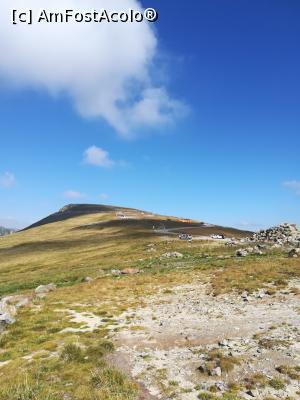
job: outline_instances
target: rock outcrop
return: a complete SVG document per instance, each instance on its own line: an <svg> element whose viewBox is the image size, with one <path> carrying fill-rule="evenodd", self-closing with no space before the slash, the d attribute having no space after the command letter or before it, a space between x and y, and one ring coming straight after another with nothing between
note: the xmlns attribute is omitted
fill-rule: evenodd
<svg viewBox="0 0 300 400"><path fill-rule="evenodd" d="M254 234L252 239L255 241L264 242L268 241L281 244L290 244L295 245L300 247L300 231L297 226L298 225L285 223L265 230L262 230Z"/></svg>

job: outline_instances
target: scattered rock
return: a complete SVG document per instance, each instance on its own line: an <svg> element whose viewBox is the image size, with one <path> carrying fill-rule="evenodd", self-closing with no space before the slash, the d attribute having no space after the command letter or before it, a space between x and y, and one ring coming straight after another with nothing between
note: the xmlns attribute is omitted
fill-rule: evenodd
<svg viewBox="0 0 300 400"><path fill-rule="evenodd" d="M120 272L123 274L128 275L132 275L137 274L141 272L139 269L131 268L128 268L124 269Z"/></svg>
<svg viewBox="0 0 300 400"><path fill-rule="evenodd" d="M258 291L253 293L253 296L259 299L261 299L265 297L266 295L266 291L263 289L262 289Z"/></svg>
<svg viewBox="0 0 300 400"><path fill-rule="evenodd" d="M246 257L248 255L248 251L245 249L240 249L238 250L237 250L235 254L236 254L237 257Z"/></svg>
<svg viewBox="0 0 300 400"><path fill-rule="evenodd" d="M18 295L16 296L9 296L2 299L1 298L0 305L0 332L5 329L7 325L13 324L16 320L15 317L17 313L17 309L26 305L29 303L29 298L25 296Z"/></svg>
<svg viewBox="0 0 300 400"><path fill-rule="evenodd" d="M219 345L221 347L228 347L229 343L230 342L226 339L225 339L221 341L220 340Z"/></svg>
<svg viewBox="0 0 300 400"><path fill-rule="evenodd" d="M244 249L249 253L250 253L254 252L254 248L252 247L248 247Z"/></svg>
<svg viewBox="0 0 300 400"><path fill-rule="evenodd" d="M46 295L50 292L55 290L57 286L55 284L51 283L47 285L42 285L38 286L35 290L35 293L38 298L42 298L46 297Z"/></svg>
<svg viewBox="0 0 300 400"><path fill-rule="evenodd" d="M283 246L278 243L276 243L272 245L271 248L272 249L278 249L282 247Z"/></svg>
<svg viewBox="0 0 300 400"><path fill-rule="evenodd" d="M292 258L296 258L300 257L300 248L293 248L293 249L289 251L288 256L288 257Z"/></svg>
<svg viewBox="0 0 300 400"><path fill-rule="evenodd" d="M156 249L153 247L151 247L147 249L147 252L156 252Z"/></svg>
<svg viewBox="0 0 300 400"><path fill-rule="evenodd" d="M1 313L0 316L0 332L4 329L5 329L7 325L13 324L15 322L15 318L9 313Z"/></svg>
<svg viewBox="0 0 300 400"><path fill-rule="evenodd" d="M212 376L216 376L221 377L222 373L221 369L220 367L216 367L209 371L209 374Z"/></svg>
<svg viewBox="0 0 300 400"><path fill-rule="evenodd" d="M90 277L86 277L85 280L85 282L89 283L93 282L94 279Z"/></svg>
<svg viewBox="0 0 300 400"><path fill-rule="evenodd" d="M236 246L237 244L238 246L238 241L234 238L229 240L225 243L225 246L232 247Z"/></svg>
<svg viewBox="0 0 300 400"><path fill-rule="evenodd" d="M254 398L258 398L259 394L258 390L254 389L252 389L248 391L247 390L246 394Z"/></svg>
<svg viewBox="0 0 300 400"><path fill-rule="evenodd" d="M171 258L183 258L183 254L175 251L173 252L168 252L163 254L162 257Z"/></svg>
<svg viewBox="0 0 300 400"><path fill-rule="evenodd" d="M243 300L244 301L249 301L249 293L246 291L244 291L241 295L241 297Z"/></svg>
<svg viewBox="0 0 300 400"><path fill-rule="evenodd" d="M227 391L227 386L225 382L221 381L217 382L216 382L215 386L219 391L224 392L226 389Z"/></svg>
<svg viewBox="0 0 300 400"><path fill-rule="evenodd" d="M265 399L270 396L283 399L289 396L296 399L297 382L287 382L285 391L276 391L268 386L262 387L254 381L253 387L247 384L245 377L258 379L260 375L268 381L279 373L274 368L279 365L297 365L300 349L298 345L300 316L297 312L300 301L286 289L287 295L278 293L271 297L268 296L268 288L249 293L245 291L238 296L238 292L220 294L217 298L211 295L210 284L196 283L173 286L171 297L162 290L146 300L146 305L128 310L119 317L124 321L131 321L123 329L114 334L117 341L120 345L117 356L129 363L131 375L159 399L167 398L161 389L162 369L164 382L177 382L178 386L172 387L178 400L196 400L200 390L208 392L217 388L219 392L212 397L221 398L231 382L236 382L241 387L235 398L241 399ZM299 278L289 283L289 288L300 287ZM142 330L130 329L141 325ZM245 393L251 389L251 395ZM244 302L244 298L250 301Z"/></svg>
<svg viewBox="0 0 300 400"><path fill-rule="evenodd" d="M21 307L26 306L30 301L29 297L22 295L17 295L13 296L9 296L2 299L2 302L4 302L8 305L11 305L17 308L17 309Z"/></svg>
<svg viewBox="0 0 300 400"><path fill-rule="evenodd" d="M118 269L112 269L111 272L112 275L115 276L120 276L121 275L121 271Z"/></svg>

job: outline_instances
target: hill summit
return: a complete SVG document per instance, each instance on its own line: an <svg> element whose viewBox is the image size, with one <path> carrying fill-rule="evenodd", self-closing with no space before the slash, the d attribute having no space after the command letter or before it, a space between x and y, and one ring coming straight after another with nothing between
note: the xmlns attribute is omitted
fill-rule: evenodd
<svg viewBox="0 0 300 400"><path fill-rule="evenodd" d="M80 216L92 214L113 212L122 211L139 211L130 208L108 205L86 204L68 204L60 209L60 210L44 218L29 226L24 229L25 230L44 225L55 222L57 222Z"/></svg>

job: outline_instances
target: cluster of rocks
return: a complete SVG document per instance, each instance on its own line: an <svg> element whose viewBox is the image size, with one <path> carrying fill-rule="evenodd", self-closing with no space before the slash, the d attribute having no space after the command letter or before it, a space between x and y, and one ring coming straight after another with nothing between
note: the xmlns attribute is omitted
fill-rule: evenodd
<svg viewBox="0 0 300 400"><path fill-rule="evenodd" d="M264 289L259 289L259 290L250 294L248 291L244 291L241 295L241 299L245 302L249 302L250 300L257 299L261 299L265 298L268 294L268 291Z"/></svg>
<svg viewBox="0 0 300 400"><path fill-rule="evenodd" d="M236 252L236 256L239 257L245 257L249 254L259 255L263 255L263 253L261 250L262 246L260 245L256 245L258 246L252 247L242 248L237 250Z"/></svg>
<svg viewBox="0 0 300 400"><path fill-rule="evenodd" d="M252 244L256 243L254 247L243 247L236 250L235 255L238 257L245 257L250 254L263 255L262 249L279 249L287 247L288 251L288 257L293 258L300 258L300 231L296 224L291 224L285 223L283 224L254 233L252 237L248 237L240 239L232 238L227 241L224 245L231 247L235 247L239 245Z"/></svg>
<svg viewBox="0 0 300 400"><path fill-rule="evenodd" d="M300 247L300 231L295 224L290 224L286 223L268 229L259 231L253 235L252 240L260 242L267 242L269 241L280 244L280 245L289 244L295 245Z"/></svg>
<svg viewBox="0 0 300 400"><path fill-rule="evenodd" d="M239 239L233 237L227 240L225 244L227 246L235 246L239 244L242 244L254 242L269 242L276 246L280 247L287 244L292 245L296 247L300 247L300 231L296 224L291 224L286 223L276 226L263 230L261 230L255 233L250 237L246 237Z"/></svg>
<svg viewBox="0 0 300 400"><path fill-rule="evenodd" d="M0 333L9 325L15 323L18 309L25 306L29 304L33 296L17 295L13 296L8 296L0 299ZM36 288L34 292L34 297L41 299L42 298L46 297L48 293L56 289L56 284L51 283L47 285L41 285Z"/></svg>

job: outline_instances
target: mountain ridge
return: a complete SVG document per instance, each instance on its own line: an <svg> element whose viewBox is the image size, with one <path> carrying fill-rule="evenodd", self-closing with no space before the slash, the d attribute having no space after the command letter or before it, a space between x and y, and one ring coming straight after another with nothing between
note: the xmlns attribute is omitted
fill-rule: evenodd
<svg viewBox="0 0 300 400"><path fill-rule="evenodd" d="M11 228L7 228L2 226L0 226L0 236L5 236L13 233L17 231L16 230Z"/></svg>

